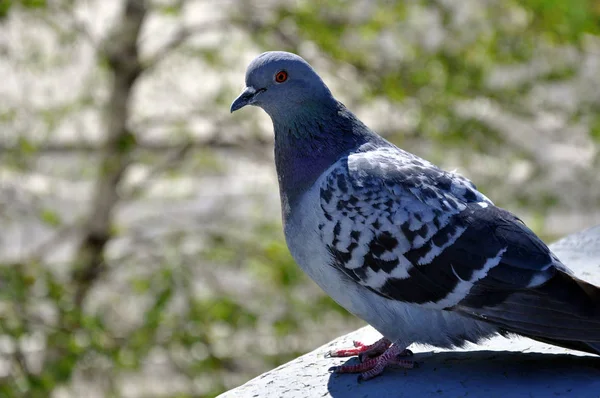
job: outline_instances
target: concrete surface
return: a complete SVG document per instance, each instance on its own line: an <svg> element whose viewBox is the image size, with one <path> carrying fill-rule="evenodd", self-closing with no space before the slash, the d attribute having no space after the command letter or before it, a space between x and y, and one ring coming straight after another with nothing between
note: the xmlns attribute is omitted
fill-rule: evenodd
<svg viewBox="0 0 600 398"><path fill-rule="evenodd" d="M222 394L219 398L247 397L341 397L348 398L405 397L600 397L600 357L547 345L524 338L507 339L500 337L493 338L479 345L472 345L460 350L446 351L424 346L411 346L421 367L412 370L388 369L381 377L358 384L355 375L334 375L327 372L329 367L347 362L355 362L356 358L325 358L325 353L334 348L351 346L354 339L369 343L381 337L372 327L365 327L341 337L309 353L264 374L235 389ZM569 236L551 245L552 250L578 275L589 281L600 285L600 225Z"/></svg>

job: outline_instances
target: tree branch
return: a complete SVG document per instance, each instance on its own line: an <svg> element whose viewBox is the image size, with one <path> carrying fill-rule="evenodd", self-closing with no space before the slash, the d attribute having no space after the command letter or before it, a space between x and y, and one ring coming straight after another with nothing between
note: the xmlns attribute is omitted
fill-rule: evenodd
<svg viewBox="0 0 600 398"><path fill-rule="evenodd" d="M249 146L254 147L262 147L272 145L272 141L258 137L252 137L252 139L233 141L224 140L219 138L219 134L216 133L207 138L199 140L192 140L184 142L174 142L174 140L164 140L148 142L136 143L136 151L144 151L154 153L162 153L177 150L183 146L187 146L198 149L206 148L211 149L238 149L243 150ZM32 157L36 154L56 154L85 153L94 154L99 152L103 149L102 145L95 143L82 141L84 142L62 143L50 143L44 144L35 148L35 152L27 155ZM0 153L9 153L17 150L13 146L0 144Z"/></svg>
<svg viewBox="0 0 600 398"><path fill-rule="evenodd" d="M66 4L66 2L59 2L51 4L52 12L46 13L41 13L39 16L46 24L60 34L65 35L73 34L73 31L77 33L81 36L96 50L98 43L89 30L84 21L80 20L75 13L71 4ZM62 13L70 20L66 24L62 21L58 21L55 14L59 14Z"/></svg>
<svg viewBox="0 0 600 398"><path fill-rule="evenodd" d="M80 221L79 221L63 226L47 240L35 247L28 255L24 257L23 263L32 263L41 262L47 254L49 252L53 250L64 241L75 236L77 232L80 232Z"/></svg>
<svg viewBox="0 0 600 398"><path fill-rule="evenodd" d="M142 62L144 72L148 71L155 67L159 62L183 44L191 37L198 34L206 33L206 32L226 26L227 21L223 20L217 20L202 25L198 25L180 28L176 33L172 35L171 39L166 43L147 59Z"/></svg>
<svg viewBox="0 0 600 398"><path fill-rule="evenodd" d="M159 175L173 168L181 163L192 148L193 147L190 142L188 142L171 151L162 162L154 166L154 167L142 182L129 188L125 194L128 197L134 197L138 195L147 188L148 185L151 178Z"/></svg>

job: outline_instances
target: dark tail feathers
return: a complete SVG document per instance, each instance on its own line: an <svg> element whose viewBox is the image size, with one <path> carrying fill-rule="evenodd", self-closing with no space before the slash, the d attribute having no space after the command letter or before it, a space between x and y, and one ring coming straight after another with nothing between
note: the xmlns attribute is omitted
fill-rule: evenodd
<svg viewBox="0 0 600 398"><path fill-rule="evenodd" d="M562 271L558 271L555 275L545 283L537 287L517 290L509 294L504 301L499 304L482 308L478 310L470 309L470 314L497 325L501 329L547 343L567 348L600 355L600 288Z"/></svg>

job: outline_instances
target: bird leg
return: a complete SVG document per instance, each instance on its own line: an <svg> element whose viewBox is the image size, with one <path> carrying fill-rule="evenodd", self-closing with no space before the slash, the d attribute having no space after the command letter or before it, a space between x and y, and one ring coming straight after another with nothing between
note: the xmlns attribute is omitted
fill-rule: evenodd
<svg viewBox="0 0 600 398"><path fill-rule="evenodd" d="M402 358L412 355L411 351L404 348L402 345L392 344L379 356L365 360L364 362L354 365L342 365L332 367L328 370L334 373L360 373L358 380L359 382L373 378L381 374L388 365L396 365L406 369L414 368L416 363Z"/></svg>
<svg viewBox="0 0 600 398"><path fill-rule="evenodd" d="M378 356L382 354L385 350L389 348L392 342L386 338L382 338L374 343L370 345L366 345L361 342L357 341L353 341L354 348L332 350L327 353L325 357L349 357L353 356L358 355L361 362L366 358L366 359Z"/></svg>

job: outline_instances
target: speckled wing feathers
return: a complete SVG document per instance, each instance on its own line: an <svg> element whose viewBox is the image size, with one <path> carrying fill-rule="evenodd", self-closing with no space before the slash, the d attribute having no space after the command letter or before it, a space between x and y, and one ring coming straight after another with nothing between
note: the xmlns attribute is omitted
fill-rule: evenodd
<svg viewBox="0 0 600 398"><path fill-rule="evenodd" d="M465 178L442 170L413 155L395 148L381 148L373 150L355 153L337 163L321 187L322 222L319 226L323 240L331 254L331 264L353 280L378 294L388 298L442 309L454 306L464 300L474 284L481 283L496 286L524 287L532 283L541 283L553 275L551 254L544 244L511 214L496 207Z"/></svg>

